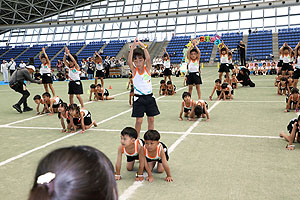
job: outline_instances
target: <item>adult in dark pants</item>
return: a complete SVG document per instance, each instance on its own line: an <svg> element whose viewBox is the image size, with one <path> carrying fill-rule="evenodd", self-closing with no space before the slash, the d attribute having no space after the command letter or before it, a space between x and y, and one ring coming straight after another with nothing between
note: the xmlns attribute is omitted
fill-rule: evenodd
<svg viewBox="0 0 300 200"><path fill-rule="evenodd" d="M27 99L30 95L29 91L27 90L26 85L24 82L25 80L34 83L40 84L43 82L32 79L32 75L35 70L35 67L31 65L29 65L22 69L17 69L12 75L9 82L9 86L14 90L17 92L22 94L22 96L18 103L12 106L15 109L20 113L22 113L21 105L23 104L24 108L23 107L23 112L32 111L32 108L28 107L27 103Z"/></svg>
<svg viewBox="0 0 300 200"><path fill-rule="evenodd" d="M245 45L242 40L241 42L240 40L240 45L239 43L238 47L240 54L240 56L241 66L245 66Z"/></svg>

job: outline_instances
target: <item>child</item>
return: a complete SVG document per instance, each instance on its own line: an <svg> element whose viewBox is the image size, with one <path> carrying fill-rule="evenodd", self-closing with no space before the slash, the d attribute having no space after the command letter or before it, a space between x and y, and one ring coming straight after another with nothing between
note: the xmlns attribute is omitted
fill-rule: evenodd
<svg viewBox="0 0 300 200"><path fill-rule="evenodd" d="M278 95L286 95L288 90L287 83L287 79L283 77L282 79L281 77L280 83L278 85Z"/></svg>
<svg viewBox="0 0 300 200"><path fill-rule="evenodd" d="M293 78L292 77L288 77L287 83L288 93L289 94L291 94L291 90L293 89Z"/></svg>
<svg viewBox="0 0 300 200"><path fill-rule="evenodd" d="M51 63L45 51L45 48L42 48L42 52L40 54L39 58L42 63L41 65L40 72L42 76L42 82L44 86L45 91L49 93L48 87L48 85L51 90L54 97L55 96L55 92L53 86L52 87L53 81L51 77Z"/></svg>
<svg viewBox="0 0 300 200"><path fill-rule="evenodd" d="M33 99L37 105L37 115L43 114L47 112L49 112L46 106L45 105L44 101L40 95L35 95ZM39 110L40 104L43 104L44 106L43 110L42 111L41 113Z"/></svg>
<svg viewBox="0 0 300 200"><path fill-rule="evenodd" d="M230 73L229 64L229 58L228 53L229 55L229 50L226 45L225 45L223 41L222 40L222 45L220 45L219 49L220 59L220 63L221 63L218 73L219 71L219 78L222 82L222 77L224 72L226 73L226 77L227 77L229 83L229 71Z"/></svg>
<svg viewBox="0 0 300 200"><path fill-rule="evenodd" d="M173 96L174 96L175 92L175 90L174 86L171 81L168 81L167 84L167 90L166 95Z"/></svg>
<svg viewBox="0 0 300 200"><path fill-rule="evenodd" d="M172 72L170 68L171 64L170 59L170 57L167 51L165 50L167 49L164 49L163 62L164 60L163 66L164 64L164 73L163 71L164 76L164 80L166 83L167 76L170 82L171 80L171 78Z"/></svg>
<svg viewBox="0 0 300 200"><path fill-rule="evenodd" d="M232 100L233 98L233 90L230 84L226 82L224 82L221 86L222 90L218 100L221 100L223 97L224 102L227 98L228 99Z"/></svg>
<svg viewBox="0 0 300 200"><path fill-rule="evenodd" d="M91 113L88 111L84 109L80 109L80 107L75 104L71 104L69 107L70 121L73 128L74 132L76 132L76 130L80 128L82 129L80 133L83 133L94 125L96 127L97 127L97 123L91 119Z"/></svg>
<svg viewBox="0 0 300 200"><path fill-rule="evenodd" d="M238 81L235 74L232 74L232 79L230 80L232 88L235 89L237 89L238 85L237 86Z"/></svg>
<svg viewBox="0 0 300 200"><path fill-rule="evenodd" d="M131 86L131 87L129 95L129 105L132 106L132 102L134 101L134 87L132 83Z"/></svg>
<svg viewBox="0 0 300 200"><path fill-rule="evenodd" d="M63 102L58 96L56 97L51 98L51 97L50 93L46 92L42 95L44 102L44 106L45 104L46 109L50 111L49 115L53 115L53 114L58 112L58 108L59 104L63 103Z"/></svg>
<svg viewBox="0 0 300 200"><path fill-rule="evenodd" d="M95 84L91 84L90 87L90 92L89 101L92 101L92 96L94 93L94 101L96 98L96 94L95 96L96 92L96 85Z"/></svg>
<svg viewBox="0 0 300 200"><path fill-rule="evenodd" d="M134 167L135 161L135 160L139 160L139 169L136 176L136 181L142 181L144 180L143 171L144 171L145 159L144 154L145 154L143 146L144 146L143 142L142 140L137 138L138 137L138 133L135 129L130 127L127 127L122 130L121 135L121 144L118 149L117 160L115 168L116 168L115 177L116 181L121 179L120 171L121 171L122 158L122 154L125 154L127 158L127 169L128 171L132 171Z"/></svg>
<svg viewBox="0 0 300 200"><path fill-rule="evenodd" d="M253 69L253 75L254 75L258 76L259 74L259 67L258 63L255 63Z"/></svg>
<svg viewBox="0 0 300 200"><path fill-rule="evenodd" d="M201 53L199 49L196 44L197 41L193 39L191 47L190 47L187 52L188 64L187 75L188 73L187 82L189 89L189 93L192 95L193 86L196 85L197 95L198 93L198 99L201 99L201 95L200 84L202 84L200 68L200 59Z"/></svg>
<svg viewBox="0 0 300 200"><path fill-rule="evenodd" d="M293 86L295 88L297 88L298 81L300 76L300 41L295 48L295 66L296 70L294 71L293 78L294 81Z"/></svg>
<svg viewBox="0 0 300 200"><path fill-rule="evenodd" d="M219 97L221 93L222 90L221 85L221 80L220 79L216 79L215 81L215 85L211 94L209 98L211 101L213 96L213 95L215 91L216 91L218 99L219 99Z"/></svg>
<svg viewBox="0 0 300 200"><path fill-rule="evenodd" d="M83 68L81 68L80 75L80 80L87 80L87 75Z"/></svg>
<svg viewBox="0 0 300 200"><path fill-rule="evenodd" d="M232 57L233 55L231 51L229 51L228 54L228 64L229 70L230 68L233 72L234 68L234 67L232 63Z"/></svg>
<svg viewBox="0 0 300 200"><path fill-rule="evenodd" d="M134 87L134 91L135 95L133 104L132 117L136 118L135 128L138 133L138 139L141 127L143 121L144 113L146 113L148 120L148 130L154 130L154 116L158 115L160 114L154 97L152 91L151 74L149 73L151 69L151 62L149 53L147 49L143 43L142 43L136 38L129 53L128 64L133 74L133 79L132 77ZM138 44L141 48L137 48Z"/></svg>
<svg viewBox="0 0 300 200"><path fill-rule="evenodd" d="M299 108L299 101L300 103L299 99L300 95L299 94L299 90L297 88L293 88L291 91L291 93L288 97L287 95L286 105L286 109L285 112L289 112L290 109L296 110L296 113Z"/></svg>
<svg viewBox="0 0 300 200"><path fill-rule="evenodd" d="M299 114L298 118L295 118L290 121L287 127L287 129L290 134L290 135L285 134L283 130L280 134L280 138L281 137L288 141L289 142L287 146L286 145L287 150L293 150L295 149L295 145L293 145L293 144L296 138L298 143L300 142L299 131L300 133L299 126L300 120L300 116Z"/></svg>
<svg viewBox="0 0 300 200"><path fill-rule="evenodd" d="M264 64L263 62L262 68L262 72L264 76L267 75L268 69L265 62Z"/></svg>
<svg viewBox="0 0 300 200"><path fill-rule="evenodd" d="M238 65L239 64L235 64L233 69L232 72L234 74L238 74L239 73L239 69L240 69ZM246 65L247 67L247 63L249 65L247 62ZM246 66L245 68L247 68Z"/></svg>
<svg viewBox="0 0 300 200"><path fill-rule="evenodd" d="M93 62L95 63L96 67L95 85L97 85L98 78L102 79L101 80L101 85L105 86L104 85L104 83L103 79L105 76L105 72L104 70L102 57L99 55L97 51L95 51L95 53L93 57Z"/></svg>
<svg viewBox="0 0 300 200"><path fill-rule="evenodd" d="M192 108L192 109L189 115L189 119L187 120L193 121L195 120L195 116L197 116L197 118L201 118L199 117L205 118L205 117L207 118L206 122L209 122L210 118L209 119L209 114L207 108L208 110L208 104L203 100L199 100L195 102L194 101Z"/></svg>
<svg viewBox="0 0 300 200"><path fill-rule="evenodd" d="M61 103L60 105L59 103L58 110L58 118L60 119L62 128L62 132L70 132L71 126L69 113L68 109L68 105L65 103ZM64 122L64 119L66 119L67 125L67 130Z"/></svg>
<svg viewBox="0 0 300 200"><path fill-rule="evenodd" d="M97 84L96 89L96 94L97 100L103 100L101 101L107 100L111 100L115 98L113 97L109 97L109 91L107 89L103 89L105 88L100 85L102 84Z"/></svg>
<svg viewBox="0 0 300 200"><path fill-rule="evenodd" d="M65 66L67 66L69 69L69 75L70 81L68 87L69 87L68 92L69 96L70 104L73 104L74 102L73 97L74 99L74 94L75 94L81 105L81 108L84 109L84 105L83 100L80 95L83 94L83 89L82 84L80 78L80 68L77 62L77 56L75 55L71 55L71 54L67 47L65 49L65 54L63 59Z"/></svg>
<svg viewBox="0 0 300 200"><path fill-rule="evenodd" d="M166 91L167 87L165 80L161 80L160 82L160 86L159 95L161 96L162 95L166 95Z"/></svg>
<svg viewBox="0 0 300 200"><path fill-rule="evenodd" d="M277 88L279 84L282 77L281 72L278 72L278 73L275 78L275 83L274 84Z"/></svg>
<svg viewBox="0 0 300 200"><path fill-rule="evenodd" d="M37 68L34 75L34 80L41 80L41 76L42 76Z"/></svg>
<svg viewBox="0 0 300 200"><path fill-rule="evenodd" d="M286 76L287 71L289 75L289 76L293 76L293 70L294 72L293 68L290 63L292 58L293 49L289 46L288 45L287 43L283 43L285 44L282 46L280 50L282 51L282 58L283 62L282 67L282 74L285 78Z"/></svg>
<svg viewBox="0 0 300 200"><path fill-rule="evenodd" d="M132 77L132 73L130 71L129 76L129 81L127 87L127 91L132 84L133 86Z"/></svg>
<svg viewBox="0 0 300 200"><path fill-rule="evenodd" d="M184 112L184 117L188 117L192 109L193 105L193 100L191 100L191 94L188 92L184 92L182 95L182 97L183 101L181 105L181 109L179 117L180 122L181 121L183 120L182 115Z"/></svg>
<svg viewBox="0 0 300 200"><path fill-rule="evenodd" d="M169 182L173 182L173 178L171 176L170 169L167 161L169 160L168 151L166 145L159 141L160 139L160 135L158 131L154 130L148 130L144 135L145 146L144 147L146 160L145 164L145 168L148 174L147 180L150 182L154 182L153 181L152 171L156 164L157 162L157 172L162 174L165 170L167 175L165 179L165 181Z"/></svg>

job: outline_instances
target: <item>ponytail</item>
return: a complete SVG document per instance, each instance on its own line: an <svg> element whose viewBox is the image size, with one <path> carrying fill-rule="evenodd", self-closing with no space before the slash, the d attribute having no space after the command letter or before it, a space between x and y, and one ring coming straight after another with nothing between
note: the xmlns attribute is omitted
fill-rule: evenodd
<svg viewBox="0 0 300 200"><path fill-rule="evenodd" d="M36 186L31 189L28 200L50 200L50 196L49 194L48 187L47 185L37 184Z"/></svg>

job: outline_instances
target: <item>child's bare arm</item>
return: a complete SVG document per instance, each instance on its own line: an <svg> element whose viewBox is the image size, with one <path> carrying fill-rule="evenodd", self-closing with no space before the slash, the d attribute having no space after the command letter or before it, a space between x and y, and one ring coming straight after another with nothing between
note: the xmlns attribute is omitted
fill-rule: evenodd
<svg viewBox="0 0 300 200"><path fill-rule="evenodd" d="M195 103L193 103L191 111L189 115L190 120L191 118L194 119L195 119L195 110L194 112L196 105L195 107Z"/></svg>
<svg viewBox="0 0 300 200"><path fill-rule="evenodd" d="M122 148L122 147L121 144L118 148L118 151L116 164L115 169L116 167L115 178L116 180L120 180L121 176L120 175L121 168L122 158L122 151L123 153Z"/></svg>
<svg viewBox="0 0 300 200"><path fill-rule="evenodd" d="M182 101L181 109L179 117L179 120L183 120L182 116L184 109L184 103Z"/></svg>
<svg viewBox="0 0 300 200"><path fill-rule="evenodd" d="M92 99L92 93L94 92L90 91L89 100L90 101L92 101L91 97Z"/></svg>
<svg viewBox="0 0 300 200"><path fill-rule="evenodd" d="M159 95L161 95L161 93L162 87L160 85Z"/></svg>
<svg viewBox="0 0 300 200"><path fill-rule="evenodd" d="M208 121L210 119L208 110L207 109L206 105L204 105L205 113Z"/></svg>
<svg viewBox="0 0 300 200"><path fill-rule="evenodd" d="M290 108L291 100L291 96L290 96L286 105L286 111L285 109L286 113Z"/></svg>
<svg viewBox="0 0 300 200"><path fill-rule="evenodd" d="M83 133L86 129L85 130L84 117L83 113L85 112L81 112L79 113L81 120L81 128Z"/></svg>
<svg viewBox="0 0 300 200"><path fill-rule="evenodd" d="M128 58L128 64L130 68L130 69L134 75L135 71L135 68L133 64L133 52L137 45L137 38L135 39L130 51Z"/></svg>
<svg viewBox="0 0 300 200"><path fill-rule="evenodd" d="M45 48L42 48L42 50L44 54L49 67L51 68L51 63L49 58L45 50Z"/></svg>
<svg viewBox="0 0 300 200"><path fill-rule="evenodd" d="M200 51L196 44L195 43L195 47L198 53L198 58L197 56L198 63L200 60L201 52Z"/></svg>
<svg viewBox="0 0 300 200"><path fill-rule="evenodd" d="M148 175L147 179L149 182L153 182L154 178L153 177L152 172L145 157L144 155L144 157L145 169Z"/></svg>
<svg viewBox="0 0 300 200"><path fill-rule="evenodd" d="M139 164L138 176L136 180L139 181L145 180L144 179L144 177L138 177L144 174L143 173L145 166L145 152L143 147L139 145L138 144L139 159L140 163Z"/></svg>
<svg viewBox="0 0 300 200"><path fill-rule="evenodd" d="M65 128L66 129L63 117L61 115L60 122L61 120L61 125L63 129L63 132L65 132Z"/></svg>
<svg viewBox="0 0 300 200"><path fill-rule="evenodd" d="M170 182L174 181L173 180L172 176L171 175L170 169L168 163L166 159L166 156L164 151L162 148L161 152L161 156L162 164L166 172L167 178L166 176L165 181Z"/></svg>
<svg viewBox="0 0 300 200"><path fill-rule="evenodd" d="M40 114L39 109L40 103L38 103L37 106L36 110L37 108L37 114Z"/></svg>
<svg viewBox="0 0 300 200"><path fill-rule="evenodd" d="M65 65L65 66L69 67L69 64L67 60L66 59L66 55L67 57L66 52L63 58L63 61Z"/></svg>
<svg viewBox="0 0 300 200"><path fill-rule="evenodd" d="M209 98L210 98L211 101L213 96L213 95L216 90L216 86L214 86L213 90Z"/></svg>
<svg viewBox="0 0 300 200"><path fill-rule="evenodd" d="M74 63L77 70L80 70L80 68L77 62L74 58L66 46L65 50L68 55L71 59L73 63Z"/></svg>

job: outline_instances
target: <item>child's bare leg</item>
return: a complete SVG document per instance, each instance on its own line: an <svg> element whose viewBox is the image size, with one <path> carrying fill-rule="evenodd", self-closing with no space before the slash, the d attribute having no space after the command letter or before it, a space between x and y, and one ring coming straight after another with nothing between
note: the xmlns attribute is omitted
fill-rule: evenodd
<svg viewBox="0 0 300 200"><path fill-rule="evenodd" d="M163 173L164 172L164 168L161 162L160 164L158 161L157 168L157 172L159 173Z"/></svg>
<svg viewBox="0 0 300 200"><path fill-rule="evenodd" d="M115 98L113 97L106 96L106 100L113 100Z"/></svg>
<svg viewBox="0 0 300 200"><path fill-rule="evenodd" d="M148 123L148 130L154 130L154 117L147 117Z"/></svg>
<svg viewBox="0 0 300 200"><path fill-rule="evenodd" d="M197 92L198 96L199 101L201 98L201 93L200 84L197 84L196 87Z"/></svg>
<svg viewBox="0 0 300 200"><path fill-rule="evenodd" d="M297 88L298 80L300 79L293 79L294 83L293 81L293 88Z"/></svg>
<svg viewBox="0 0 300 200"><path fill-rule="evenodd" d="M77 94L76 96L79 101L81 105L81 108L84 108L84 105L83 100L80 95L81 94Z"/></svg>
<svg viewBox="0 0 300 200"><path fill-rule="evenodd" d="M283 130L280 134L280 137L284 138L285 140L289 142L291 139L291 135L288 135L284 133L284 132Z"/></svg>
<svg viewBox="0 0 300 200"><path fill-rule="evenodd" d="M292 77L294 72L295 71L290 71L288 72L290 77Z"/></svg>
<svg viewBox="0 0 300 200"><path fill-rule="evenodd" d="M223 72L219 72L219 78L221 81L222 83L222 80Z"/></svg>
<svg viewBox="0 0 300 200"><path fill-rule="evenodd" d="M53 95L54 98L55 96L55 92L52 84L49 84L49 86Z"/></svg>
<svg viewBox="0 0 300 200"><path fill-rule="evenodd" d="M90 128L94 125L96 128L97 126L96 121L94 121L89 125L85 126L85 130L91 129Z"/></svg>
<svg viewBox="0 0 300 200"><path fill-rule="evenodd" d="M98 77L95 77L95 85L97 85Z"/></svg>
<svg viewBox="0 0 300 200"><path fill-rule="evenodd" d="M188 88L189 92L191 95L192 96L193 85L188 85Z"/></svg>
<svg viewBox="0 0 300 200"><path fill-rule="evenodd" d="M135 128L138 134L138 139L140 134L141 129L142 121L143 123L143 118L141 117L137 117L136 119Z"/></svg>
<svg viewBox="0 0 300 200"><path fill-rule="evenodd" d="M48 86L48 84L44 84L44 87L45 91L49 93Z"/></svg>
<svg viewBox="0 0 300 200"><path fill-rule="evenodd" d="M132 171L135 163L135 161L131 161L133 162L127 162L127 169L128 171Z"/></svg>
<svg viewBox="0 0 300 200"><path fill-rule="evenodd" d="M73 97L74 99L74 95L72 94L70 94L69 97L70 104L73 104L74 102Z"/></svg>
<svg viewBox="0 0 300 200"><path fill-rule="evenodd" d="M166 83L167 76L164 76L164 80Z"/></svg>
<svg viewBox="0 0 300 200"><path fill-rule="evenodd" d="M228 84L230 81L230 73L228 72L226 72L226 77Z"/></svg>
<svg viewBox="0 0 300 200"><path fill-rule="evenodd" d="M171 82L171 76L168 76L168 77Z"/></svg>
<svg viewBox="0 0 300 200"><path fill-rule="evenodd" d="M99 78L101 79L101 84L103 88L104 86L104 82L103 77Z"/></svg>

